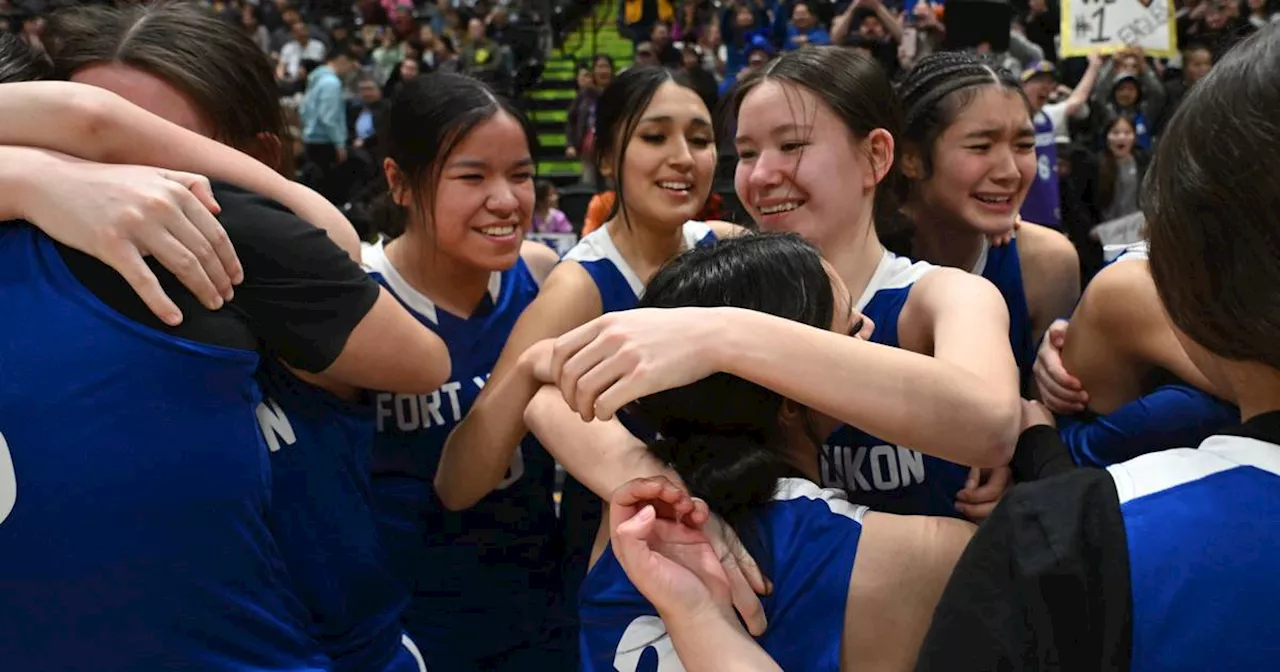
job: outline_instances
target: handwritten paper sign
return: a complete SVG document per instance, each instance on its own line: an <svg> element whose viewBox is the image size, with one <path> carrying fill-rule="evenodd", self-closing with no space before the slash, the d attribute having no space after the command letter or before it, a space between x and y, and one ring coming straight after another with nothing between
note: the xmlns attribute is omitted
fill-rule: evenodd
<svg viewBox="0 0 1280 672"><path fill-rule="evenodd" d="M1113 53L1127 47L1141 47L1150 56L1173 56L1177 52L1175 11L1172 0L1062 0L1061 51L1064 56L1084 56L1096 50L1106 53Z"/></svg>

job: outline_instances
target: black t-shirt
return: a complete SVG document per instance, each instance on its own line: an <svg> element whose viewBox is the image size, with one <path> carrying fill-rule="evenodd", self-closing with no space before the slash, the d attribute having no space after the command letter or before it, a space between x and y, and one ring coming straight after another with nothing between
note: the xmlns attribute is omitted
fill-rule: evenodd
<svg viewBox="0 0 1280 672"><path fill-rule="evenodd" d="M980 672L1039 670L1128 671L1132 647L1132 606L1127 539L1116 488L1109 471L1091 468L1072 469L1055 429L1032 427L1020 439L1019 452L1033 448L1041 457L1031 469L1041 476L1066 471L1054 477L1015 487L981 526L960 559L940 601L920 654L917 671Z"/></svg>
<svg viewBox="0 0 1280 672"><path fill-rule="evenodd" d="M379 287L325 232L304 221L279 203L226 184L214 183L214 195L222 209L219 219L239 255L246 279L235 289L235 298L219 311L209 311L171 274L152 259L147 260L165 290L184 314L184 323L172 329L155 317L124 279L110 267L89 256L60 244L59 251L75 277L108 305L130 319L151 328L196 342L256 351L279 358L295 368L316 373L328 368L342 351L354 327L366 316L379 295Z"/></svg>

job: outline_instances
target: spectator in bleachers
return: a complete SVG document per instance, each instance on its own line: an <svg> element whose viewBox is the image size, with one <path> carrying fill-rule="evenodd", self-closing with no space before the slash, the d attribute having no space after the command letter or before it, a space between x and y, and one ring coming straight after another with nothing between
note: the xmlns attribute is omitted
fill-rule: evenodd
<svg viewBox="0 0 1280 672"><path fill-rule="evenodd" d="M1243 0L1241 11L1252 26L1257 29L1263 28L1268 24L1274 22L1280 22L1280 8L1278 8L1276 0Z"/></svg>
<svg viewBox="0 0 1280 672"><path fill-rule="evenodd" d="M536 184L535 203L532 221L533 231L540 233L573 233L573 225L563 211L558 209L559 199L559 194L554 184L546 180L538 180Z"/></svg>
<svg viewBox="0 0 1280 672"><path fill-rule="evenodd" d="M776 54L770 42L763 36L757 34L743 50L742 61L745 65L739 72L726 76L721 85L720 92L722 96L729 92L739 78L744 77L767 63L774 58Z"/></svg>
<svg viewBox="0 0 1280 672"><path fill-rule="evenodd" d="M630 37L635 44L651 39L651 32L655 23L659 21L670 23L675 20L675 9L671 0L620 0L618 3L619 15L618 25L620 34Z"/></svg>
<svg viewBox="0 0 1280 672"><path fill-rule="evenodd" d="M378 116L386 106L386 101L383 96L381 88L371 74L362 74L357 80L358 99L349 111L350 126L349 130L353 148L360 149L370 152L374 149L376 136L376 121Z"/></svg>
<svg viewBox="0 0 1280 672"><path fill-rule="evenodd" d="M1140 186L1149 164L1149 154L1136 144L1136 129L1129 118L1119 115L1109 119L1102 128L1105 144L1100 154L1097 183L1098 187L1097 202L1103 222L1114 220L1139 211L1139 198Z"/></svg>
<svg viewBox="0 0 1280 672"><path fill-rule="evenodd" d="M1020 215L1028 221L1058 229L1063 224L1060 208L1059 180L1056 150L1058 137L1067 137L1069 119L1087 117L1089 113L1087 102L1101 66L1101 58L1095 55L1090 57L1090 66L1082 80L1066 99L1055 103L1049 102L1058 84L1055 68L1052 63L1041 61L1030 64L1021 74L1022 85L1031 108L1036 137L1037 170L1021 208Z"/></svg>
<svg viewBox="0 0 1280 672"><path fill-rule="evenodd" d="M1152 86L1145 76L1141 81L1136 73L1122 72L1112 80L1109 97L1104 107L1109 114L1127 117L1135 129L1138 146L1149 151L1152 147L1154 142L1154 122L1159 119L1162 108L1164 91L1162 86ZM1155 91L1159 91L1158 97L1150 94Z"/></svg>
<svg viewBox="0 0 1280 672"><path fill-rule="evenodd" d="M280 3L279 10L281 25L275 29L272 35L272 53L282 54L286 45L292 41L296 40L299 32L294 27L300 24L305 27L310 38L323 42L325 34L321 28L305 21L299 9L295 6L285 3ZM321 54L316 60L323 60L324 49L322 47Z"/></svg>
<svg viewBox="0 0 1280 672"><path fill-rule="evenodd" d="M783 50L791 50L806 46L823 46L831 44L831 36L825 28L818 22L817 18L807 2L797 2L791 8L791 17L784 29L785 36Z"/></svg>
<svg viewBox="0 0 1280 672"><path fill-rule="evenodd" d="M312 188L337 205L344 203L347 197L343 165L348 159L348 137L346 107L344 99L342 78L348 74L352 66L349 53L344 44L332 48L325 63L311 72L307 79L307 87L299 113L302 124L302 138L305 154L312 169L313 181Z"/></svg>
<svg viewBox="0 0 1280 672"><path fill-rule="evenodd" d="M480 18L471 18L468 23L467 36L463 43L460 59L460 69L465 73L479 76L489 82L510 74L503 47L488 37L484 20Z"/></svg>
<svg viewBox="0 0 1280 672"><path fill-rule="evenodd" d="M768 16L763 7L753 4L752 0L748 0L735 5L725 13L720 23L723 40L726 46L726 61L724 75L725 80L734 79L746 64L747 48L756 43L756 37L771 42Z"/></svg>
<svg viewBox="0 0 1280 672"><path fill-rule="evenodd" d="M246 4L241 7L239 18L239 24L244 31L265 54L271 54L271 38L268 30L259 19L259 9L251 4Z"/></svg>
<svg viewBox="0 0 1280 672"><path fill-rule="evenodd" d="M702 53L702 66L715 77L718 82L722 81L726 73L727 55L727 49L723 42L719 22L714 20L706 23L698 37L697 44Z"/></svg>
<svg viewBox="0 0 1280 672"><path fill-rule="evenodd" d="M1249 19L1240 16L1240 5L1226 0L1192 0L1187 3L1188 12L1179 16L1177 20L1177 38L1179 44L1203 43L1211 49L1215 62L1238 41L1257 29Z"/></svg>
<svg viewBox="0 0 1280 672"><path fill-rule="evenodd" d="M903 35L902 24L880 0L857 0L843 13L834 20L831 35L832 42L843 45L850 34L858 34L872 46L872 55L892 77L899 69L898 51Z"/></svg>
<svg viewBox="0 0 1280 672"><path fill-rule="evenodd" d="M662 65L668 67L679 67L681 60L680 50L673 43L670 29L667 23L660 21L654 23L650 33L649 43L658 62Z"/></svg>
<svg viewBox="0 0 1280 672"><path fill-rule="evenodd" d="M651 42L646 41L638 44L634 52L633 63L633 67L644 67L660 65L655 48Z"/></svg>
<svg viewBox="0 0 1280 672"><path fill-rule="evenodd" d="M43 40L43 35L46 23L44 17L38 14L32 13L23 17L21 21L21 28L17 36L37 55L43 55L47 52Z"/></svg>
<svg viewBox="0 0 1280 672"><path fill-rule="evenodd" d="M696 43L689 42L685 44L681 52L682 60L680 69L686 74L693 85L694 89L703 100L709 110L715 110L719 95L719 85L714 75L706 70L703 65L703 53Z"/></svg>
<svg viewBox="0 0 1280 672"><path fill-rule="evenodd" d="M1180 105L1184 97L1194 84L1204 77L1212 67L1213 61L1212 51L1204 45L1191 45L1182 51L1182 61L1181 78L1170 81L1165 83L1166 99L1165 105L1155 130L1158 135Z"/></svg>
<svg viewBox="0 0 1280 672"><path fill-rule="evenodd" d="M299 21L292 24L290 28L292 39L281 48L277 70L277 79L287 84L301 81L301 68L303 60L321 61L325 59L327 51L325 43L313 37L307 24Z"/></svg>

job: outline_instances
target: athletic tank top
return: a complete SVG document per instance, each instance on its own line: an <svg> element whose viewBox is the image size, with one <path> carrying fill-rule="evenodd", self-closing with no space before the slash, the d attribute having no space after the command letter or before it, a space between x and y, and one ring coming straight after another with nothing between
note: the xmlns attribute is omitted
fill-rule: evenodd
<svg viewBox="0 0 1280 672"><path fill-rule="evenodd" d="M908 515L933 515L959 517L954 505L956 493L962 490L970 468L886 442L846 424L835 431L827 440L821 467L824 486L845 489L850 500L878 511ZM875 323L870 341L899 348L898 329L900 315L914 283L936 267L925 262L915 262L886 251L871 280L855 307Z"/></svg>
<svg viewBox="0 0 1280 672"><path fill-rule="evenodd" d="M1108 264L1123 260L1148 260L1149 256L1149 244L1146 240L1123 245L1108 245L1104 247L1104 259Z"/></svg>
<svg viewBox="0 0 1280 672"><path fill-rule="evenodd" d="M760 508L755 518L764 550L756 556L773 584L773 593L761 599L769 625L759 642L783 670L839 671L849 584L860 538L862 517L867 508L850 504L839 490L824 490L802 478L780 478L774 500ZM683 670L666 629L657 612L630 581L609 546L594 565L582 586L580 643L583 654L582 672L675 672Z"/></svg>
<svg viewBox="0 0 1280 672"><path fill-rule="evenodd" d="M394 572L411 586L411 600L404 617L405 628L421 650L429 668L452 669L452 662L485 657L529 642L537 637L560 585L557 523L553 500L554 461L530 435L515 452L504 481L473 507L456 513L446 510L434 491L433 481L446 439L476 401L518 318L538 293L539 285L522 258L509 270L493 273L487 294L469 318L461 318L437 307L432 301L411 287L389 262L381 243L364 248L364 261L371 273L424 325L436 332L448 346L452 364L451 380L431 394L374 393L375 438L372 465L373 488L381 538Z"/></svg>
<svg viewBox="0 0 1280 672"><path fill-rule="evenodd" d="M1218 669L1255 670L1274 669L1280 653L1273 612L1280 595L1276 569L1280 564L1280 535L1276 534L1280 510L1280 432L1267 440L1218 434L1201 443L1198 450L1177 449L1151 454L1109 468L1117 489L1129 553L1133 629L1131 667L1132 672L1173 672ZM1277 413L1251 420L1245 429L1261 420L1275 428Z"/></svg>
<svg viewBox="0 0 1280 672"><path fill-rule="evenodd" d="M299 595L310 613L313 634L334 662L334 671L364 672L382 670L400 653L402 632L399 620L409 594L389 571L377 534L368 475L374 435L373 407L347 402L301 380L275 360L267 360L259 367L258 378L264 397L256 412L271 458L273 501L271 525Z"/></svg>
<svg viewBox="0 0 1280 672"><path fill-rule="evenodd" d="M586 236L565 255L563 259L577 261L588 273L594 281L601 295L603 313L634 309L644 291L644 284L623 257L614 243L607 227L603 226ZM711 244L717 240L712 228L704 222L689 221L684 224L682 230L686 249Z"/></svg>
<svg viewBox="0 0 1280 672"><path fill-rule="evenodd" d="M1061 229L1059 179L1056 151L1055 129L1051 118L1043 111L1038 111L1033 119L1035 133L1037 165L1036 173L1020 211L1022 219L1057 229Z"/></svg>
<svg viewBox="0 0 1280 672"><path fill-rule="evenodd" d="M1006 303L1010 320L1009 338L1024 391L1030 382L1038 344L1034 342L1032 320L1025 292L1016 237L1006 245L994 247L984 238L982 253L971 272L987 279L999 290Z"/></svg>
<svg viewBox="0 0 1280 672"><path fill-rule="evenodd" d="M636 308L644 289L644 284L616 247L607 227L603 226L586 236L565 255L564 259L578 262L593 279L601 297L603 314ZM602 500L571 476L566 476L561 495L561 516L565 541L564 589L567 604L577 604L577 590L585 574L602 516ZM684 224L682 231L686 249L713 244L717 239L713 229L704 222L690 221ZM652 439L654 432L640 423L638 419L624 411L618 415L619 420L636 436L644 440Z"/></svg>
<svg viewBox="0 0 1280 672"><path fill-rule="evenodd" d="M0 668L16 671L84 671L88 672L269 670L294 672L326 670L328 664L305 629L306 614L293 592L265 516L271 501L269 456L254 412L261 398L254 380L258 354L182 340L127 320L92 294L70 273L52 241L26 224L0 225L0 311L11 325L0 343L0 605Z"/></svg>

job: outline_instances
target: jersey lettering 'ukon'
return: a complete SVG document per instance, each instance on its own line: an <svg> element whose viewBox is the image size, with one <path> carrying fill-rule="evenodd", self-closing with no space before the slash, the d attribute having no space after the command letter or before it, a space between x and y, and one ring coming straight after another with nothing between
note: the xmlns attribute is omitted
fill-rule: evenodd
<svg viewBox="0 0 1280 672"><path fill-rule="evenodd" d="M823 485L846 490L851 501L868 506L873 510L908 515L936 515L956 517L955 494L962 490L969 468L904 447L894 446L847 424L837 430L826 440L821 468ZM876 324L870 341L899 348L898 328L900 315L914 283L935 267L925 262L914 262L886 251L863 295L854 306Z"/></svg>
<svg viewBox="0 0 1280 672"><path fill-rule="evenodd" d="M369 472L374 432L373 409L366 404L349 403L303 381L273 359L260 366L257 378L265 395L256 412L271 458L273 503L270 514L272 528L298 592L311 617L311 631L334 663L335 672L386 672L392 661L403 658L401 613L409 598L406 589L391 573L379 541L373 511Z"/></svg>
<svg viewBox="0 0 1280 672"><path fill-rule="evenodd" d="M0 667L6 670L47 670L96 672L265 670L295 672L327 669L327 663L305 631L305 614L291 590L279 551L263 516L270 503L269 457L254 410L261 399L253 379L258 354L181 340L131 322L100 301L70 273L51 240L26 225L0 226L0 314L21 319L0 341L0 549Z"/></svg>
<svg viewBox="0 0 1280 672"><path fill-rule="evenodd" d="M553 613L559 588L557 528L553 499L554 461L530 435L514 453L506 477L495 491L467 510L451 513L442 506L432 484L446 439L476 401L519 316L538 294L538 284L522 259L511 269L492 275L489 290L470 317L463 318L447 312L409 285L388 260L381 244L364 248L365 266L422 324L436 332L449 347L453 378L431 394L410 395L384 391L373 393L375 434L372 473L379 532L394 572L412 588L411 599L404 616L405 627L431 669L466 669L475 660L530 643Z"/></svg>
<svg viewBox="0 0 1280 672"><path fill-rule="evenodd" d="M761 507L755 517L762 548L752 550L773 585L773 593L761 599L769 626L758 642L785 670L835 671L839 669L849 585L861 532L861 519L867 508L850 504L841 491L823 490L805 479L781 478L773 501ZM589 573L582 586L580 637L584 672L683 672L684 668L655 609L631 583L609 546Z"/></svg>

